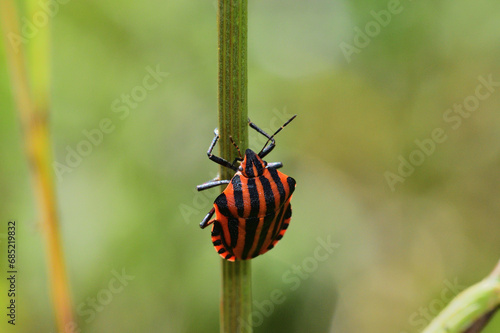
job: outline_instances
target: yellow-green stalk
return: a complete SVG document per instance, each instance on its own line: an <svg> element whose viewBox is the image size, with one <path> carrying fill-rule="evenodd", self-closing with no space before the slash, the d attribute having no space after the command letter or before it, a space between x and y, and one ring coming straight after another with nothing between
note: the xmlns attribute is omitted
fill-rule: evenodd
<svg viewBox="0 0 500 333"><path fill-rule="evenodd" d="M39 28L37 35L31 38L22 35L19 29L19 18L16 3L11 0L0 0L0 19L2 24L4 43L12 85L12 89L20 120L37 209L46 245L47 270L58 332L64 332L75 324L72 307L59 227L54 179L53 178L51 145L48 120L49 116L50 65L49 54L50 18L47 19L47 24ZM31 18L35 12L45 13L39 5L38 1L30 0L25 3L25 17ZM12 43L13 38L22 38L22 43Z"/></svg>

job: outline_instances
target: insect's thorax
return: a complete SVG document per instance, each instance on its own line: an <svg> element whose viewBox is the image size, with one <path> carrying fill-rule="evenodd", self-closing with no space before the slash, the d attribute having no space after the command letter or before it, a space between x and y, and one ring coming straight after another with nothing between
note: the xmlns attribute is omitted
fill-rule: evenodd
<svg viewBox="0 0 500 333"><path fill-rule="evenodd" d="M222 217L244 219L259 218L279 213L284 207L289 200L294 188L291 189L287 181L287 176L274 169L265 169L261 176L253 177L245 177L241 172L237 172L233 177L230 183L219 197L214 202L218 214L222 214Z"/></svg>

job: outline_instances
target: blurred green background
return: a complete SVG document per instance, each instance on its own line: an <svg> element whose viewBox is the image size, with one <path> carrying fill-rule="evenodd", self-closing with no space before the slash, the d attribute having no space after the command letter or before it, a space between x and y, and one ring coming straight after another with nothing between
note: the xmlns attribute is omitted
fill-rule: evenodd
<svg viewBox="0 0 500 333"><path fill-rule="evenodd" d="M500 114L500 86L493 87L489 97L479 101L475 111L445 119L453 105L473 101L482 77L500 81L500 2L481 0L402 1L385 26L376 23L374 14L387 9L391 1L295 1L249 1L249 117L264 129L273 130L295 113L299 117L277 137L277 147L267 160L284 162L283 172L295 178L298 185L292 201L294 212L288 234L273 251L252 261L256 332L419 332L457 291L485 277L499 259L500 249ZM91 146L91 151L56 179L66 258L70 279L80 332L218 332L221 261L211 245L209 231L197 227L217 194L217 188L197 195L195 186L213 177L219 168L205 157L217 121L217 36L216 1L71 1L60 5L53 24L53 77L51 126L55 161L67 166L68 150L84 149L85 133L94 133L104 119L109 119L112 130ZM43 241L36 215L17 113L14 107L3 47L0 52L0 221L18 220L19 300L17 332L56 332L48 287ZM397 174L401 158L406 160L424 156L424 160L409 176L389 186L385 172ZM429 155L420 154L415 140L427 141L437 127L447 136ZM367 24L371 29L369 42L346 59L341 46L354 45ZM142 88L149 69L167 73L151 91ZM109 283L123 270L130 276L118 293L109 293ZM329 240L336 245L332 252L318 260L318 245ZM498 315L483 332L500 332L500 319ZM259 148L264 142L250 131L251 147ZM270 298L276 291L284 295L270 307ZM122 94L135 96L127 107ZM3 312L0 330L8 328ZM0 289L6 291L7 281L1 278Z"/></svg>

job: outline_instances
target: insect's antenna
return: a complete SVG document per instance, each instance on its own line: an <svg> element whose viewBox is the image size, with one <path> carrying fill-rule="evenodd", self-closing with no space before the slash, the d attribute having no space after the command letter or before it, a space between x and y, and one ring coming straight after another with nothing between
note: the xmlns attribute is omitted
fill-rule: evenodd
<svg viewBox="0 0 500 333"><path fill-rule="evenodd" d="M294 115L279 128L272 136L268 138L268 139L264 145L262 149L259 153L259 155L263 152L265 147L267 146L270 141L274 142L274 137L285 127L294 119L295 119L297 115Z"/></svg>
<svg viewBox="0 0 500 333"><path fill-rule="evenodd" d="M242 160L243 160L241 152L238 146L233 139L232 136L229 136L230 140L234 146L235 146L237 150L239 155L239 159Z"/></svg>

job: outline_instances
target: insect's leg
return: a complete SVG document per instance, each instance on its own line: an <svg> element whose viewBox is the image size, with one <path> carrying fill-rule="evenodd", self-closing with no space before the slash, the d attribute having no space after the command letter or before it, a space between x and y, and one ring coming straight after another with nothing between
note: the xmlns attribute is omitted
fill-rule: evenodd
<svg viewBox="0 0 500 333"><path fill-rule="evenodd" d="M213 181L209 181L197 186L197 190L200 191L202 191L208 189L225 184L229 184L230 182L230 180L211 180Z"/></svg>
<svg viewBox="0 0 500 333"><path fill-rule="evenodd" d="M221 165L231 169L237 171L237 167L236 167L232 164L226 160L220 157L213 155L212 152L219 138L219 136L217 128L213 131L215 136L207 152L207 155L209 159Z"/></svg>
<svg viewBox="0 0 500 333"><path fill-rule="evenodd" d="M200 224L200 228L204 229L206 227L213 223L216 220L209 220L211 219L215 212L215 208L212 208L205 217Z"/></svg>
<svg viewBox="0 0 500 333"><path fill-rule="evenodd" d="M264 134L265 132L260 129L257 130L258 127L254 124L256 130L268 137L268 140L262 149L258 154L260 158L263 158L273 150L275 146L275 142L274 137L296 117L296 115L292 117L281 126L273 135L269 137L268 135ZM252 125L250 125L253 129Z"/></svg>
<svg viewBox="0 0 500 333"><path fill-rule="evenodd" d="M259 133L263 135L267 138L269 139L272 137L268 134L254 123L249 119L248 120L249 126L255 130Z"/></svg>
<svg viewBox="0 0 500 333"><path fill-rule="evenodd" d="M279 169L279 168L283 167L283 166L282 162L270 162L272 163L268 163L267 165L268 169L270 167L275 169Z"/></svg>
<svg viewBox="0 0 500 333"><path fill-rule="evenodd" d="M249 126L255 130L259 133L265 136L268 140L264 146L264 147L260 153L259 152L259 157L263 158L265 156L273 150L275 145L275 140L268 134L254 123L249 119L248 118ZM270 139L271 141L270 146L266 148L268 149L264 149L268 143ZM266 151L265 153L264 155L264 151Z"/></svg>

